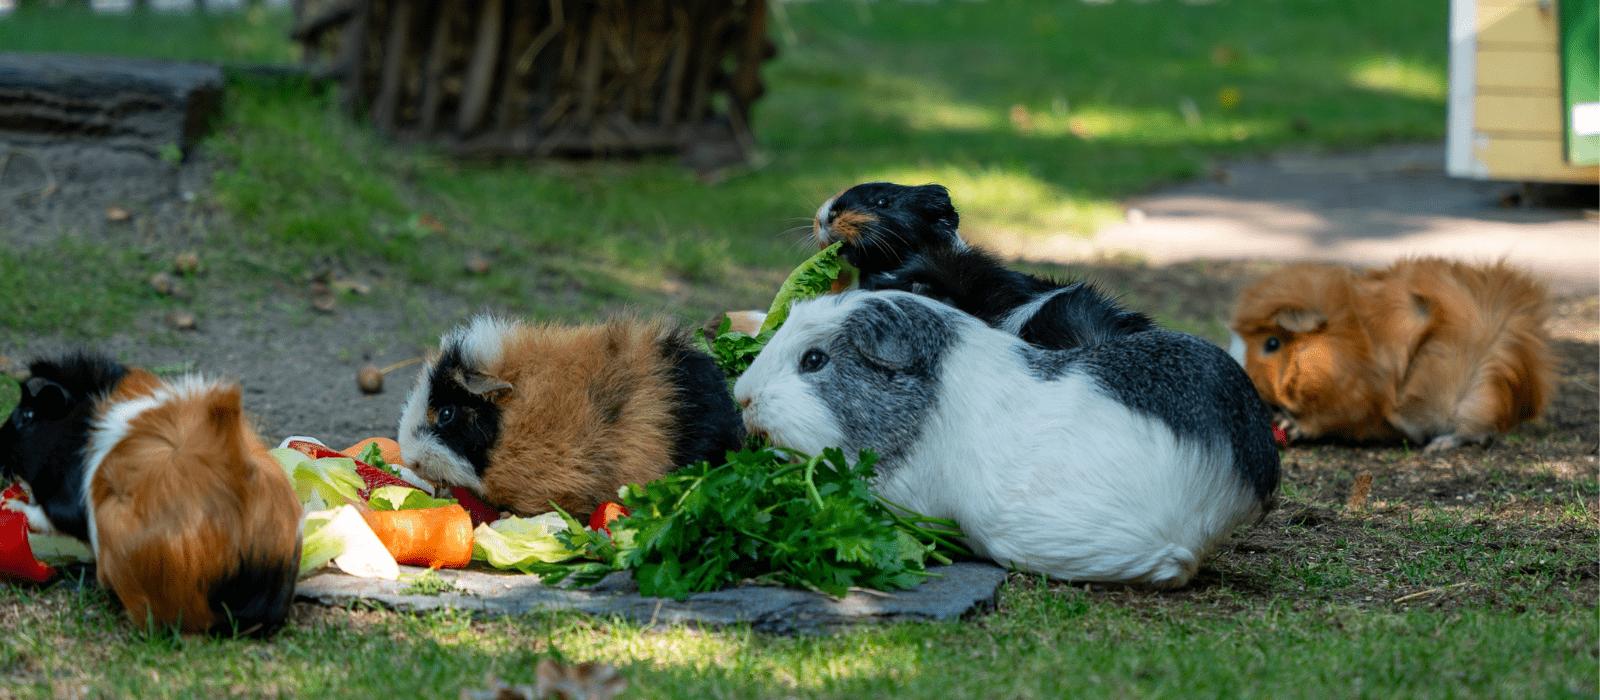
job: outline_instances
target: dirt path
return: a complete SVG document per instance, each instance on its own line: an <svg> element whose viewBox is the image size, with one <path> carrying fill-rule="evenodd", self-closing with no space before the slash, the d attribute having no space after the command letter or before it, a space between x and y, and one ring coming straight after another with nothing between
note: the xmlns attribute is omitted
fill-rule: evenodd
<svg viewBox="0 0 1600 700"><path fill-rule="evenodd" d="M1195 259L1322 260L1383 267L1404 256L1431 255L1481 262L1505 258L1544 277L1558 293L1594 293L1600 286L1600 225L1591 215L1599 204L1593 189L1564 192L1566 198L1534 197L1533 206L1520 206L1518 184L1455 179L1445 174L1443 145L1412 145L1335 155L1288 155L1215 167L1208 178L1127 200L1128 221L1106 228L1089 240L1063 236L1043 241L994 240L990 243L1015 255L1043 261L1067 262L1128 253L1157 266ZM1553 192L1555 188L1540 188L1535 193Z"/></svg>

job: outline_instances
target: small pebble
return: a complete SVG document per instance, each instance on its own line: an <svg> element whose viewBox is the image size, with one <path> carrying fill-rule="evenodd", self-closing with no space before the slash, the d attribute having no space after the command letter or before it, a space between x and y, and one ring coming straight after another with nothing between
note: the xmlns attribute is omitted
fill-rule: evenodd
<svg viewBox="0 0 1600 700"><path fill-rule="evenodd" d="M197 327L197 321L193 314L186 311L171 311L166 315L165 320L168 326L176 330L183 331L194 331Z"/></svg>
<svg viewBox="0 0 1600 700"><path fill-rule="evenodd" d="M119 223L127 221L132 218L132 212L123 207L115 205L110 205L105 211L106 220L111 223Z"/></svg>
<svg viewBox="0 0 1600 700"><path fill-rule="evenodd" d="M310 299L312 307L317 310L326 313L332 313L336 306L337 300L329 284L322 282L313 282L310 286Z"/></svg>
<svg viewBox="0 0 1600 700"><path fill-rule="evenodd" d="M363 393L369 394L373 394L381 392L383 387L384 377L383 373L373 365L368 365L361 368L358 377L358 386Z"/></svg>
<svg viewBox="0 0 1600 700"><path fill-rule="evenodd" d="M182 253L177 255L174 260L174 267L177 272L185 274L191 274L197 272L200 266L200 259L197 253L191 251Z"/></svg>
<svg viewBox="0 0 1600 700"><path fill-rule="evenodd" d="M163 296L167 296L173 294L174 283L171 277L165 272L157 272L150 277L148 281L150 288L158 294Z"/></svg>

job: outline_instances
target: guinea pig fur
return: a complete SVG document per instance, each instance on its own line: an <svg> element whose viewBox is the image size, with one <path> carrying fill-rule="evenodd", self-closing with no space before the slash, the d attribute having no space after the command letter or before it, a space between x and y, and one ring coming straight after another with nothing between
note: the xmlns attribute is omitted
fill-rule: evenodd
<svg viewBox="0 0 1600 700"><path fill-rule="evenodd" d="M821 249L843 240L841 255L865 275L870 272L898 268L907 253L930 248L965 248L966 244L958 232L959 218L945 187L935 184L908 186L885 182L870 182L852 186L826 201L819 208L814 220L814 238ZM837 292L850 286L851 281L840 277L832 291Z"/></svg>
<svg viewBox="0 0 1600 700"><path fill-rule="evenodd" d="M1123 308L1087 282L1060 282L1008 269L997 257L977 247L957 248L938 248L908 253L902 266L892 271L864 272L858 288L865 290L891 289L916 293L947 303L1031 344L1045 349L1064 349L1095 344L1156 328L1152 319L1142 313Z"/></svg>
<svg viewBox="0 0 1600 700"><path fill-rule="evenodd" d="M525 516L551 511L553 502L570 513L588 513L614 498L622 484L647 482L684 465L708 459L720 463L727 451L742 448L745 431L728 391L726 377L708 355L693 346L688 333L659 320L614 319L606 323L577 326L536 326L482 315L443 336L439 354L430 359L406 403L399 426L399 443L411 470L435 483L468 488L489 504Z"/></svg>
<svg viewBox="0 0 1600 700"><path fill-rule="evenodd" d="M1279 480L1278 459L1264 408L1245 375L1220 347L1190 335L1157 330L1069 351L1036 348L965 313L914 294L853 291L801 302L734 387L748 428L781 445L812 454L835 445L850 454L869 448L880 454L874 488L887 500L931 516L954 519L976 551L1000 563L1071 580L1134 583L1166 588L1184 585L1235 526L1258 518L1270 509Z"/></svg>
<svg viewBox="0 0 1600 700"><path fill-rule="evenodd" d="M842 255L859 269L858 287L863 290L890 289L912 292L943 301L1042 348L1061 349L1086 345L1154 328L1154 322L1142 313L1122 308L1095 287L1085 282L1061 282L1008 269L995 255L964 242L958 231L959 218L946 189L938 185L907 186L874 181L849 188L823 205L815 220L816 239L822 248L843 240Z"/></svg>
<svg viewBox="0 0 1600 700"><path fill-rule="evenodd" d="M184 632L263 635L282 627L292 602L300 560L300 505L286 476L245 422L238 385L188 376L169 382L97 355L78 353L32 363L19 405L0 429L0 459L7 474L28 483L37 504L23 507L36 529L59 532L87 541L95 555L98 582L120 600L134 624L177 628Z"/></svg>
<svg viewBox="0 0 1600 700"><path fill-rule="evenodd" d="M1233 314L1231 352L1245 368L1264 400L1278 411L1280 422L1292 438L1335 438L1359 441L1407 439L1432 451L1489 441L1542 412L1553 383L1545 324L1548 316L1546 289L1527 274L1504 263L1475 265L1439 259L1413 259L1363 273L1342 266L1306 263L1284 267L1243 291Z"/></svg>

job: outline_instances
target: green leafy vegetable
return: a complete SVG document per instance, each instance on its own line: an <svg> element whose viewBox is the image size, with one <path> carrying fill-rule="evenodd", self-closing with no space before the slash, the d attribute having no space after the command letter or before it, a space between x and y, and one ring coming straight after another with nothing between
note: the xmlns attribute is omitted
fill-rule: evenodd
<svg viewBox="0 0 1600 700"><path fill-rule="evenodd" d="M714 337L703 338L706 348L729 379L730 383L736 380L746 369L785 320L793 302L818 296L827 292L844 271L853 271L854 267L838 256L842 241L824 249L797 267L782 284L757 335L753 336L730 330L730 321L725 317Z"/></svg>
<svg viewBox="0 0 1600 700"><path fill-rule="evenodd" d="M365 488L364 480L357 474L354 461L348 458L332 457L314 460L299 451L287 448L277 448L269 452L286 471L301 503L309 504L311 510L318 510L360 500L358 491Z"/></svg>
<svg viewBox="0 0 1600 700"><path fill-rule="evenodd" d="M948 564L946 552L970 556L955 540L954 522L898 512L874 496L869 485L877 455L865 450L852 465L837 448L812 458L780 447L733 452L727 465L692 464L654 482L624 486L621 503L632 512L610 524L613 535L583 529L574 520L560 537L586 553L586 559L544 567L550 583L569 577L580 585L592 582L612 570L630 567L643 595L683 598L691 593L715 590L748 578L819 590L841 598L854 586L890 590L909 588L926 576L926 558Z"/></svg>
<svg viewBox="0 0 1600 700"><path fill-rule="evenodd" d="M765 320L759 332L775 331L785 321L793 301L813 298L827 292L843 270L855 271L854 267L838 256L843 244L842 240L828 246L796 268L781 285Z"/></svg>
<svg viewBox="0 0 1600 700"><path fill-rule="evenodd" d="M491 523L480 523L474 531L473 558L498 568L520 570L526 573L544 573L550 570L540 564L561 562L582 554L584 550L570 546L557 536L569 526L558 513L547 513L532 518L508 517L499 519Z"/></svg>
<svg viewBox="0 0 1600 700"><path fill-rule="evenodd" d="M390 485L372 490L368 503L370 509L383 511L421 509L439 507L454 504L457 500L434 498L416 488Z"/></svg>

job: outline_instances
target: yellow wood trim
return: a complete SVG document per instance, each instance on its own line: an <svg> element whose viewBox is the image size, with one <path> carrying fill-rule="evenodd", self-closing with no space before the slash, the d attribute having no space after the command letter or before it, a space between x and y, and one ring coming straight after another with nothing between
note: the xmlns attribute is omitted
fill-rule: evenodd
<svg viewBox="0 0 1600 700"><path fill-rule="evenodd" d="M1492 131L1561 133L1564 126L1563 105L1558 95L1542 96L1479 94L1474 97L1475 131Z"/></svg>
<svg viewBox="0 0 1600 700"><path fill-rule="evenodd" d="M1552 51L1525 51L1481 50L1476 53L1476 85L1481 90L1487 88L1508 88L1546 90L1558 95L1561 87L1560 65L1558 54Z"/></svg>
<svg viewBox="0 0 1600 700"><path fill-rule="evenodd" d="M1491 138L1475 147L1475 155L1486 167L1489 176L1485 179L1583 183L1593 184L1600 181L1600 166L1573 167L1565 162L1565 145L1562 139Z"/></svg>
<svg viewBox="0 0 1600 700"><path fill-rule="evenodd" d="M1553 49L1557 43L1557 26L1554 10L1544 11L1537 6L1520 6L1509 8L1481 8L1477 21L1477 36L1479 44L1510 43L1534 46L1547 46Z"/></svg>

